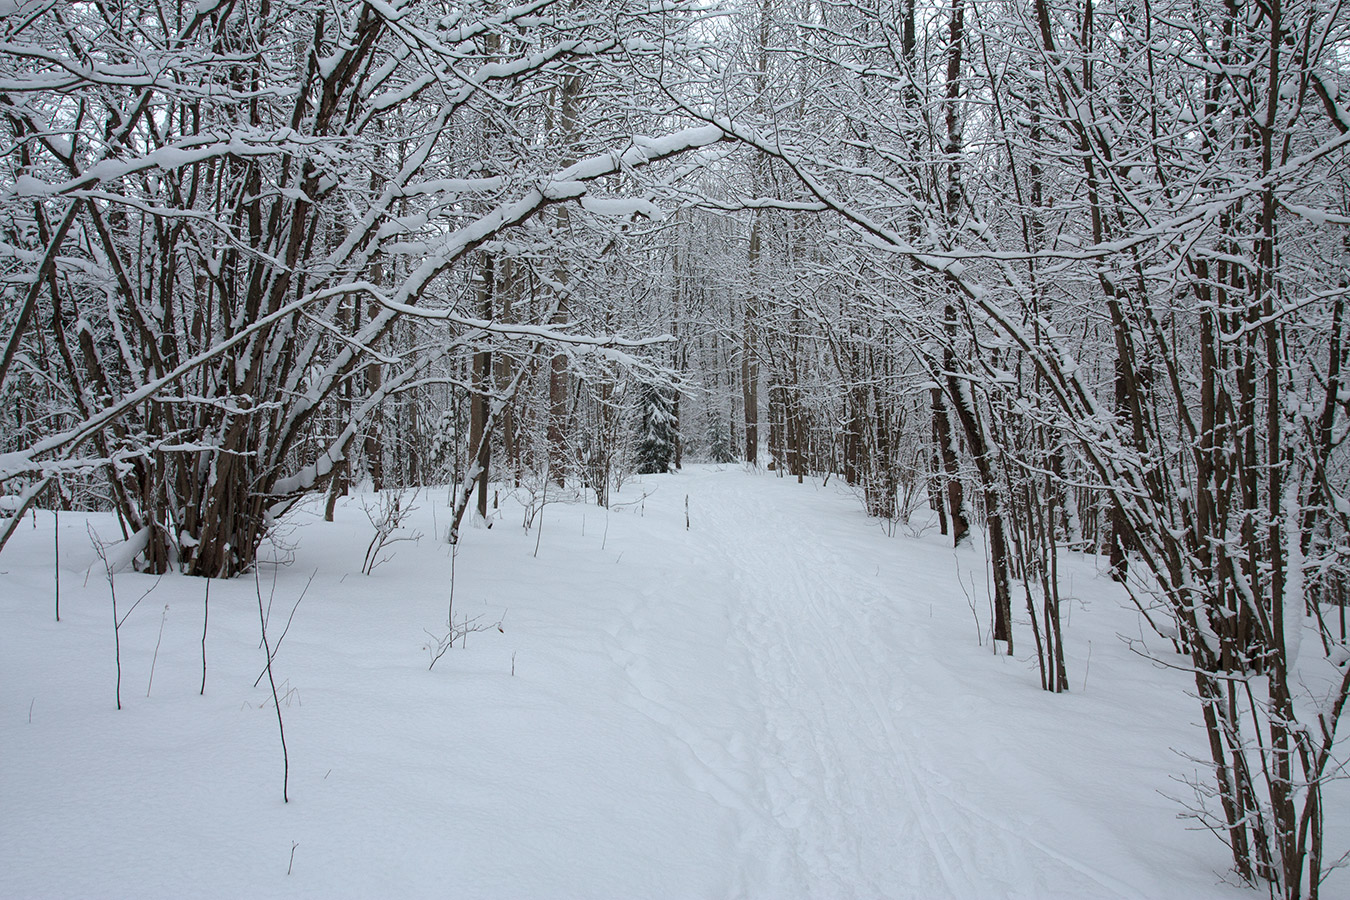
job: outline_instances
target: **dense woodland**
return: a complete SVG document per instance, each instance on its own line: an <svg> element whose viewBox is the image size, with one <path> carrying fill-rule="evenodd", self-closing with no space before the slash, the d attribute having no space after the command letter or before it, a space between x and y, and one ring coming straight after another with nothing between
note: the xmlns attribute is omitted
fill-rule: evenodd
<svg viewBox="0 0 1350 900"><path fill-rule="evenodd" d="M1066 690L1055 560L1062 551L1100 552L1193 677L1211 753L1192 813L1231 847L1236 874L1279 897L1311 897L1344 848L1323 847L1322 786L1341 772L1335 732L1350 686L1345 618L1350 541L1346 298L1350 263L1350 14L1333 0L1031 0L789 0L718 4L665 0L483 2L227 0L89 3L5 0L0 3L0 108L7 136L0 180L0 494L0 547L31 507L115 510L146 571L226 577L249 571L273 523L301 498L423 485L455 484L457 520L487 512L491 491L563 492L605 505L632 472L663 472L691 459L767 467L780 476L838 478L890 529L935 518L954 543L986 535L997 646L1034 645L1046 691Z"/></svg>

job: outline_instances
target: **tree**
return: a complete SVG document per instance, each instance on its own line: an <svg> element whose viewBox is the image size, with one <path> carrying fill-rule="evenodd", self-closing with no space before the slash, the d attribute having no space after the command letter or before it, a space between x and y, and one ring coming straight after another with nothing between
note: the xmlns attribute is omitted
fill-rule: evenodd
<svg viewBox="0 0 1350 900"><path fill-rule="evenodd" d="M524 357L562 346L641 347L611 336L596 341L568 331L556 303L533 321L497 322L461 299L475 272L473 252L553 206L579 201L601 180L623 172L630 183L644 165L723 139L719 129L697 128L660 139L637 139L621 117L560 158L542 149L489 173L473 150L485 114L513 91L536 103L540 86L579 69L603 73L611 84L655 52L680 10L618 3L596 17L590 7L543 3L505 9L484 2L448 14L431 3L304 5L238 1L141 16L129 5L54 4L6 23L4 112L14 140L4 204L8 254L28 286L5 307L13 327L0 360L0 386L9 391L15 365L27 367L40 340L58 348L48 372L61 393L62 415L3 459L0 482L27 481L24 506L72 466L106 473L113 502L128 532L148 531L145 566L217 576L245 571L274 517L363 449L374 472L386 456L377 419L401 393L456 380L457 357L464 349ZM315 426L349 398L334 434L315 444ZM528 145L541 134L522 122L514 139Z"/></svg>
<svg viewBox="0 0 1350 900"><path fill-rule="evenodd" d="M639 400L639 429L635 455L636 471L641 474L663 474L669 471L673 463L676 451L676 443L674 402L669 388L656 384L642 384Z"/></svg>

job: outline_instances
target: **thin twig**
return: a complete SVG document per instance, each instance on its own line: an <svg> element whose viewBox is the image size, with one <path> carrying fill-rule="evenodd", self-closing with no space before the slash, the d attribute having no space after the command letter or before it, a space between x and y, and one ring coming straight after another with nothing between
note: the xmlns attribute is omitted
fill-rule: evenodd
<svg viewBox="0 0 1350 900"><path fill-rule="evenodd" d="M260 583L255 566L255 587L257 596L263 647L267 656L266 673L269 679L278 721L280 739L283 752L283 802L288 803L288 790L289 768L288 753L284 733L284 725L275 681L272 670L272 656L266 633L267 619L263 604Z"/></svg>
<svg viewBox="0 0 1350 900"><path fill-rule="evenodd" d="M546 469L543 487L543 493L539 513L539 522L538 529L536 533L536 544L533 555L535 559L537 557L542 535L544 506L547 504L547 492L551 471L551 467Z"/></svg>
<svg viewBox="0 0 1350 900"><path fill-rule="evenodd" d="M1091 655L1092 645L1090 639L1088 642L1088 653L1084 671L1083 688L1084 693L1086 690L1090 668Z"/></svg>
<svg viewBox="0 0 1350 900"><path fill-rule="evenodd" d="M277 639L269 655L269 663L275 656L288 632L295 613L317 574L317 567L309 578L304 588L294 604L282 633ZM266 672L265 668L255 680L254 687L257 687Z"/></svg>
<svg viewBox="0 0 1350 900"><path fill-rule="evenodd" d="M203 629L201 642L202 670L202 678L200 694L204 696L204 690L206 682L207 670L206 642L207 634L207 628L209 620L209 597L211 582L209 575L206 580L206 585L204 601L204 606Z"/></svg>
<svg viewBox="0 0 1350 900"><path fill-rule="evenodd" d="M59 569L60 561L59 538L59 510L54 508L54 533L53 537L54 545L54 581L55 615L56 622L60 622L60 586Z"/></svg>
<svg viewBox="0 0 1350 900"><path fill-rule="evenodd" d="M166 604L163 611L161 621L161 625L157 639L156 647L152 656L152 664L149 675L147 686L147 698L150 698L153 679L153 675L157 661L157 657L162 641L162 636L167 617L167 613L170 605Z"/></svg>

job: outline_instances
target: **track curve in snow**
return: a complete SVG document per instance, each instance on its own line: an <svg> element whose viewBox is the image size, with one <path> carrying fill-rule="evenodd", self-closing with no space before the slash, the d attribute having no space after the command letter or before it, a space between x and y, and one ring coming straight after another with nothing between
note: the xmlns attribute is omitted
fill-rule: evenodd
<svg viewBox="0 0 1350 900"><path fill-rule="evenodd" d="M970 784L969 774L984 765L994 723L965 718L952 696L964 690L931 641L921 615L935 603L965 602L932 591L950 588L952 557L931 541L917 552L939 556L901 582L886 580L871 555L875 541L858 541L860 522L820 516L816 487L730 471L706 472L661 486L688 493L693 557L699 570L680 589L706 592L706 616L726 616L728 669L749 682L727 686L746 710L733 732L713 741L696 737L697 724L682 723L680 741L695 747L688 776L693 783L713 784L740 819L740 870L734 878L735 892L742 897L920 898L1053 897L1141 897L1139 891L1041 838L999 798L982 796L1000 777Z"/></svg>

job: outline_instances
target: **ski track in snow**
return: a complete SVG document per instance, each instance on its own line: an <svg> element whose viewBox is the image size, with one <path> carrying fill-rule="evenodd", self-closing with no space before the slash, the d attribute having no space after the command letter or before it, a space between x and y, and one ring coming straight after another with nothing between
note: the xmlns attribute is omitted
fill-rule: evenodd
<svg viewBox="0 0 1350 900"><path fill-rule="evenodd" d="M926 797L907 766L907 750L899 742L891 720L906 714L886 675L895 655L876 645L875 633L860 620L869 598L853 584L849 561L825 558L800 522L779 520L772 544L746 539L743 527L767 513L742 491L739 496L721 498L714 541L735 573L736 625L759 681L770 741L760 761L773 820L780 830L778 853L786 870L773 881L802 885L804 896L890 896L898 886L909 887L915 896L973 896L973 885L958 874L970 863L930 828ZM809 797L828 797L828 805L810 802Z"/></svg>
<svg viewBox="0 0 1350 900"><path fill-rule="evenodd" d="M684 481L701 513L696 530L705 549L704 584L682 582L677 588L719 592L727 598L732 650L758 690L738 731L722 745L701 730L694 709L685 720L674 703L654 697L670 690L660 679L642 676L642 657L630 651L623 657L643 712L672 732L672 740L688 749L685 774L690 783L736 813L741 822L736 897L1013 897L1033 884L1075 887L1066 896L1139 897L1139 892L1025 834L963 797L935 759L926 757L918 733L927 711L915 700L935 673L919 673L905 661L910 656L931 667L933 653L906 651L893 637L903 633L912 648L926 640L920 623L905 623L904 611L859 574L862 561L826 552L808 517L784 516L761 495L772 479ZM660 604L656 589L647 588L642 603ZM972 727L969 740L980 740L979 727Z"/></svg>

